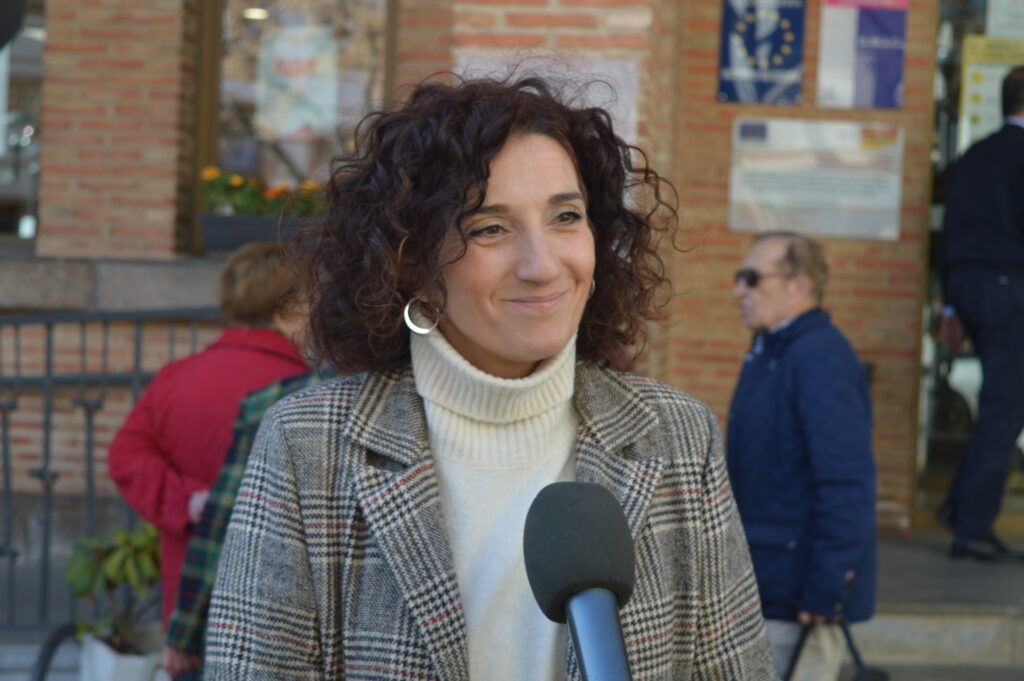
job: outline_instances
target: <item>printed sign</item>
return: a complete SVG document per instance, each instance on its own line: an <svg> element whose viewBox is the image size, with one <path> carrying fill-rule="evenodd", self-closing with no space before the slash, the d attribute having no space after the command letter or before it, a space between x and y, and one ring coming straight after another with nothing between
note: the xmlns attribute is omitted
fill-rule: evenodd
<svg viewBox="0 0 1024 681"><path fill-rule="evenodd" d="M957 127L957 151L961 154L972 144L999 129L1003 124L1001 105L1001 86L1003 78L1015 65L1024 64L1024 41L986 37L978 35L970 35L965 38L962 54L960 116Z"/></svg>
<svg viewBox="0 0 1024 681"><path fill-rule="evenodd" d="M723 0L719 70L718 100L724 102L765 103L790 105L800 103L801 93L805 0Z"/></svg>
<svg viewBox="0 0 1024 681"><path fill-rule="evenodd" d="M555 58L535 56L524 61L521 57L511 59L486 55L458 54L456 62L456 73L468 78L487 77L502 79L521 68L523 74L535 73L549 79L552 83L566 87L566 93L578 99L579 105L604 108L611 115L616 134L628 142L635 144L638 132L638 103L640 76L640 65L636 60L608 59Z"/></svg>
<svg viewBox="0 0 1024 681"><path fill-rule="evenodd" d="M899 234L903 129L891 123L736 118L733 129L729 203L729 225L732 230L747 232L785 230L829 236L896 240Z"/></svg>
<svg viewBox="0 0 1024 681"><path fill-rule="evenodd" d="M986 33L989 37L998 37L1024 40L1024 3L1019 0L987 0Z"/></svg>
<svg viewBox="0 0 1024 681"><path fill-rule="evenodd" d="M0 49L0 121L4 120L7 110L7 102L9 71L9 62L10 44ZM6 130L4 126L0 126L0 157L5 156L7 144L5 139L2 137L6 135Z"/></svg>
<svg viewBox="0 0 1024 681"><path fill-rule="evenodd" d="M336 127L335 111L338 97L337 56L340 48L329 26L288 26L269 34L261 40L258 62L256 125L262 136L272 139L305 139L332 134Z"/></svg>
<svg viewBox="0 0 1024 681"><path fill-rule="evenodd" d="M843 108L900 108L902 103L907 11L908 0L824 0L820 30L820 52L817 85L817 103L820 107Z"/></svg>

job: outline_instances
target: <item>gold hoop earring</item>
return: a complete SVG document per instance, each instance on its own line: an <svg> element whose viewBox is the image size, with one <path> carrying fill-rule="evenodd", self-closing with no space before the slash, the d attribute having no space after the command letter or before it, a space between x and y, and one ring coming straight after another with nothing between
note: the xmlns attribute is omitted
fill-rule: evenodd
<svg viewBox="0 0 1024 681"><path fill-rule="evenodd" d="M420 335L424 335L428 334L438 327L439 320L435 319L433 323L429 328L420 326L412 321L410 313L410 309L413 303L419 300L419 298L414 296L406 304L403 311L404 321L406 325L412 332Z"/></svg>
<svg viewBox="0 0 1024 681"><path fill-rule="evenodd" d="M590 284L588 298L592 298L596 290L596 279L592 278Z"/></svg>

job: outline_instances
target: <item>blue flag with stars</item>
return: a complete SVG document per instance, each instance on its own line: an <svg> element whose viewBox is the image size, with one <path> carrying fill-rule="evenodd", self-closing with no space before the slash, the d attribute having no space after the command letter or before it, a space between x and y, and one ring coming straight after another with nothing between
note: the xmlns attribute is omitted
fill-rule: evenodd
<svg viewBox="0 0 1024 681"><path fill-rule="evenodd" d="M806 0L723 0L719 70L718 100L724 102L738 102L794 105L800 103L803 59L804 19Z"/></svg>

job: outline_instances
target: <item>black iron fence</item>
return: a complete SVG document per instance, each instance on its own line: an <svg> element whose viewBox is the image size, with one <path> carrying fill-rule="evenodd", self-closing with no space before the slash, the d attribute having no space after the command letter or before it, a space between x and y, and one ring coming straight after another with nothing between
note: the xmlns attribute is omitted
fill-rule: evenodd
<svg viewBox="0 0 1024 681"><path fill-rule="evenodd" d="M162 365L201 349L221 329L220 314L215 307L149 311L82 313L0 317L0 523L0 639L4 630L49 629L66 625L76 616L76 600L62 578L63 565L56 553L66 556L69 547L79 536L96 536L101 515L117 514L119 524L131 526L136 520L98 469L106 443L120 420Z"/></svg>

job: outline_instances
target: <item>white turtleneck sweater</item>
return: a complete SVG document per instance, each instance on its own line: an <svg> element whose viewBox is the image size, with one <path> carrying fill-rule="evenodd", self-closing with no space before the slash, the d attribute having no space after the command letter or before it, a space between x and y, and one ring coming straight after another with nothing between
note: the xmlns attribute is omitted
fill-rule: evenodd
<svg viewBox="0 0 1024 681"><path fill-rule="evenodd" d="M565 632L542 614L533 597L525 572L522 544L526 514L537 493L548 483L573 480L575 471L573 452L578 419L571 402L575 370L575 336L559 354L542 363L532 375L521 379L500 379L476 369L450 346L437 330L425 336L411 335L412 364L417 390L423 399L430 444L435 457L444 515L467 627L471 681L554 681L565 676Z"/></svg>

